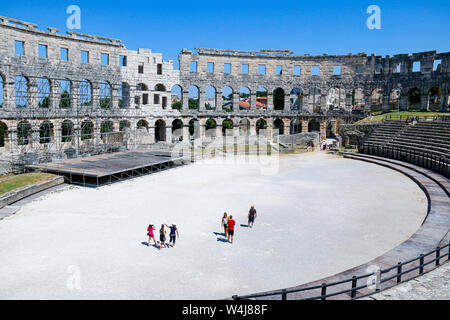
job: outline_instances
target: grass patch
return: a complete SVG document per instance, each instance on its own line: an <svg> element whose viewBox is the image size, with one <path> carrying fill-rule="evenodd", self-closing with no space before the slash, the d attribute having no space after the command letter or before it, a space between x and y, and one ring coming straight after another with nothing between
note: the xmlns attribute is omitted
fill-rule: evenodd
<svg viewBox="0 0 450 320"><path fill-rule="evenodd" d="M45 173L26 173L28 174L12 175L2 176L0 179L0 194L2 194L30 185L40 182L46 181L56 177L56 175Z"/></svg>
<svg viewBox="0 0 450 320"><path fill-rule="evenodd" d="M391 116L396 117L398 114L397 110L392 112L375 115L365 118L355 123L356 124L370 124L379 123L383 120L390 117ZM438 112L404 111L400 111L399 115L405 117L414 117L416 116L421 117L426 116L430 117L434 117L442 115L450 115L450 112Z"/></svg>

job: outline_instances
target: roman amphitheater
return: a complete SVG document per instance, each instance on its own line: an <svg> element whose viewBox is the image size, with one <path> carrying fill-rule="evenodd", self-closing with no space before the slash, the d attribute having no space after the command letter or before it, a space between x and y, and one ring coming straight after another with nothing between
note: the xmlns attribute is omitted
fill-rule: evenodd
<svg viewBox="0 0 450 320"><path fill-rule="evenodd" d="M68 184L36 193L32 198L16 199L0 209L0 252L5 263L0 264L0 299L221 299L352 299L365 297L432 271L450 259L450 119L448 113L450 94L450 54L433 51L389 56L362 53L342 55L299 56L287 50L244 51L209 48L181 49L178 67L150 49L128 50L121 40L74 32L61 33L57 28L38 29L37 24L0 16L0 174L19 173L32 170L60 174ZM153 250L144 240L149 221L157 224L176 221L182 236L174 249ZM233 212L239 226L234 246L225 246L218 223L224 211ZM359 122L371 115L395 110L422 111L424 115L404 118L400 116L373 123ZM65 270L81 270L82 290L67 289ZM255 202L260 215L253 231L244 225L247 207ZM263 149L273 171L265 172L258 157ZM318 152L318 146L330 138L333 152ZM207 157L198 158L212 145ZM441 112L429 117L427 111ZM166 285L169 273L172 285ZM226 154L235 154L231 161Z"/></svg>

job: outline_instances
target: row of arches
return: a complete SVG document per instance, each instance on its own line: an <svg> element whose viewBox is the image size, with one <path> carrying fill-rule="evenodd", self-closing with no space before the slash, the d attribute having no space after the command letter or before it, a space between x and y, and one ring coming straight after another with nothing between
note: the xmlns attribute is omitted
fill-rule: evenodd
<svg viewBox="0 0 450 320"><path fill-rule="evenodd" d="M382 109L393 109L397 107L399 100L397 89L391 89L387 92L381 88L375 88L368 92L361 88L349 90L337 85L331 87L327 89L316 88L304 89L296 87L289 91L282 88L276 88L270 92L264 87L259 87L252 91L246 85L235 91L231 86L225 86L219 91L213 86L206 87L205 92L201 92L198 86L191 85L185 93L181 85L174 85L169 93L164 84L157 83L151 91L145 83L137 83L133 102L136 106L149 104L162 105L164 110L170 103L172 109L183 109L183 95L187 94L187 109L223 110L227 111L246 110L253 108L263 110L271 109L276 110L292 110L316 112L349 109L378 111ZM56 105L62 108L69 108L76 104L80 106L92 106L95 99L101 108L109 109L112 105L114 98L117 98L119 108L127 108L131 106L132 91L130 85L125 82L118 83L116 90L107 80L96 83L86 80L78 81L74 87L74 82L68 79L52 80L45 78L33 79L33 87L30 83L30 79L21 75L14 77L13 100L16 107L27 107L31 101L31 97L36 97L38 107L45 108ZM450 91L444 92L438 84L427 89L416 87L407 88L401 93L400 104L402 109L424 109L439 110L446 109L450 103ZM0 74L0 107L3 107L5 93L4 78ZM154 93L153 102L149 102L150 93Z"/></svg>
<svg viewBox="0 0 450 320"><path fill-rule="evenodd" d="M213 86L207 86L203 93L197 85L191 85L186 92L177 84L172 89L172 95L177 97L173 100L172 109L182 109L183 94L188 94L188 109L196 109L203 108L207 110L223 110L231 112L237 109L242 110L253 108L257 109L292 110L305 111L305 109L315 112L339 110L357 110L361 111L368 110L377 111L389 105L391 109L398 104L397 89L391 89L388 94L381 88L375 88L368 92L362 86L350 90L337 85L331 87L327 89L313 88L306 91L297 87L288 92L281 88L277 88L270 92L265 87L258 87L255 93L245 86L236 91L229 86L223 87L220 92ZM445 109L450 103L450 91L444 96L440 86L433 86L424 94L428 97L427 106L432 109ZM422 95L417 87L405 89L402 95L406 97L401 103L403 109L424 109L420 102Z"/></svg>
<svg viewBox="0 0 450 320"><path fill-rule="evenodd" d="M157 119L151 127L146 119L139 120L136 124L135 128L153 136L155 142L164 141L171 142L175 139L179 141L188 137L197 138L201 136L210 137L217 136L219 127L221 136L261 134L261 130L271 129L273 135L294 134L304 132L319 132L322 124L316 119L303 120L295 119L289 120L260 118L251 121L245 118L239 120L225 119L217 119L211 118L200 121L194 118L189 120L175 119L168 123L162 119ZM123 133L132 126L131 120L120 120L117 129L112 120L105 120L96 124L92 120L86 119L81 121L75 133L75 123L71 120L65 120L57 124L47 120L33 125L27 120L19 121L16 126L16 136L13 140L17 139L17 146L27 146L33 141L38 141L41 145L55 142L70 143L79 137L81 141L90 140L95 137L94 129L99 130L100 139L104 141L107 136L116 133ZM0 120L0 147L5 147L10 141L8 126ZM327 131L332 129L331 124L328 123ZM204 130L200 130L200 125L204 126ZM59 131L55 136L55 129Z"/></svg>
<svg viewBox="0 0 450 320"><path fill-rule="evenodd" d="M75 103L81 106L92 106L95 99L98 99L98 105L102 108L106 109L112 107L113 98L117 98L119 108L128 108L131 104L131 86L126 82L120 82L117 86L117 93L114 93L114 87L109 81L105 80L95 83L87 79L75 82L68 79L50 79L45 77L32 79L22 75L17 75L14 78L12 103L19 108L24 108L29 106L32 99L36 99L38 108L50 108L54 99L59 108L70 108ZM140 82L136 87L136 95L134 97L138 104L147 104L149 99L145 99L145 95L149 90L146 84ZM3 107L5 93L4 78L0 73L0 107ZM161 83L155 85L153 92L166 93L166 87ZM168 104L166 96L161 99L163 104ZM143 96L142 100L139 99Z"/></svg>
<svg viewBox="0 0 450 320"><path fill-rule="evenodd" d="M72 106L73 88L73 82L67 79L55 80L56 84L56 88L52 90L53 83L48 78L37 78L35 84L35 92L32 92L31 84L29 79L20 75L14 78L14 86L13 91L15 107L21 108L28 107L31 101L31 97L37 96L37 105L41 108L49 108L53 99L57 100L60 108L68 108ZM92 106L93 102L93 84L88 80L84 80L79 82L78 88L79 90L78 94L80 106ZM102 108L110 108L112 104L112 85L107 81L103 81L98 84L98 92L99 106ZM122 83L119 87L119 97L125 90L125 84ZM1 100L3 103L3 80L1 80Z"/></svg>

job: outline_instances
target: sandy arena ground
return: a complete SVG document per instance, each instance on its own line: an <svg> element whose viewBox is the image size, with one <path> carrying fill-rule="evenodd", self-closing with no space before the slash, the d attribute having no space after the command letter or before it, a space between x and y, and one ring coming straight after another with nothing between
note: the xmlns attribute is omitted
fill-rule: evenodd
<svg viewBox="0 0 450 320"><path fill-rule="evenodd" d="M409 238L420 226L425 216L427 204L425 195L414 182L398 172L379 166L320 153L310 153L301 155L281 155L279 173L275 175L261 175L258 166L241 164L215 164L207 161L96 189L69 187L42 197L26 205L15 215L0 221L0 299L218 299L297 285L342 271L375 258ZM146 246L146 228L150 222L157 225L177 223L180 237L175 248L159 250L152 246ZM235 244L222 242L220 221L224 210L236 217L237 225ZM252 204L256 205L258 216L253 229L246 228L248 210Z"/></svg>

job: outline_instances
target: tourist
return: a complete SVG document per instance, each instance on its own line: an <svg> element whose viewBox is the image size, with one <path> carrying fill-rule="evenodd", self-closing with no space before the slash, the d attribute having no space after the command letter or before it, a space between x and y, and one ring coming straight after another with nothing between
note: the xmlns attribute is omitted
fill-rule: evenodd
<svg viewBox="0 0 450 320"><path fill-rule="evenodd" d="M230 236L231 238L231 243L233 243L234 236L235 220L233 220L233 216L231 214L230 217L228 221L228 235L227 239L229 243L230 241Z"/></svg>
<svg viewBox="0 0 450 320"><path fill-rule="evenodd" d="M147 230L148 230L148 234L147 234L149 238L148 245L149 247L150 245L151 240L152 238L155 244L156 246L157 244L157 243L154 237L154 229L155 231L154 225L150 224Z"/></svg>
<svg viewBox="0 0 450 320"><path fill-rule="evenodd" d="M166 249L167 247L165 243L166 239L166 235L165 235L166 233L164 228L164 224L162 224L160 230L160 245L159 249L161 249L163 245Z"/></svg>
<svg viewBox="0 0 450 320"><path fill-rule="evenodd" d="M257 213L254 206L253 205L249 211L248 216L248 227L252 228L256 217L257 215Z"/></svg>
<svg viewBox="0 0 450 320"><path fill-rule="evenodd" d="M179 236L178 230L175 224L174 224L171 226L166 225L166 227L170 228L170 236L169 247L171 244L173 248L174 247L176 242L176 237Z"/></svg>
<svg viewBox="0 0 450 320"><path fill-rule="evenodd" d="M228 213L224 213L224 215L222 219L222 225L224 229L224 237L227 238L228 232L228 219L229 221L227 214Z"/></svg>

